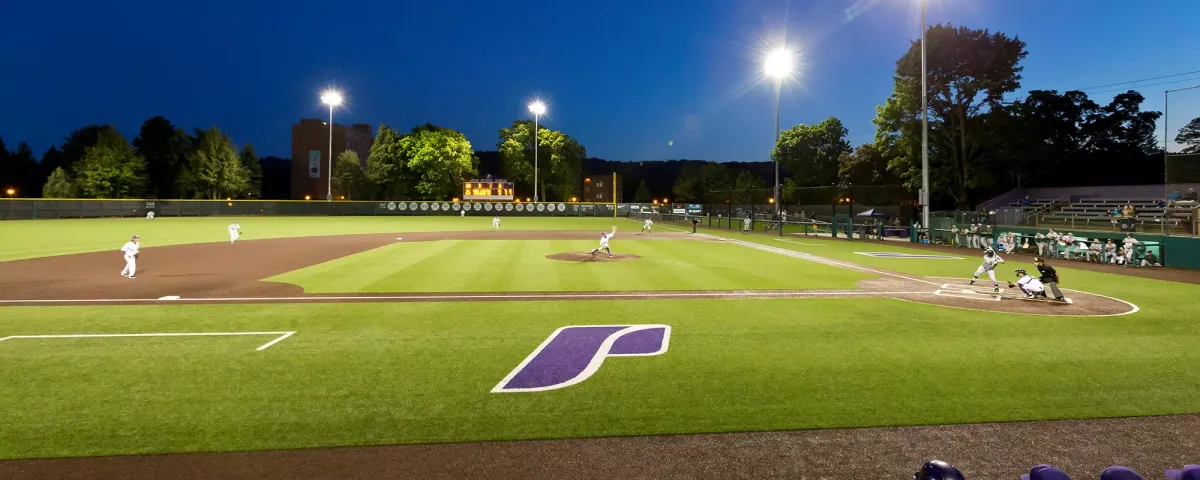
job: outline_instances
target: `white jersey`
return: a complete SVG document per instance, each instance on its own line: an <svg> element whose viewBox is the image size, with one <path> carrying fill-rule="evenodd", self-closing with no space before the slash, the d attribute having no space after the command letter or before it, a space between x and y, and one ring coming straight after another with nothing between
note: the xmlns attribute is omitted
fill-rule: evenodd
<svg viewBox="0 0 1200 480"><path fill-rule="evenodd" d="M1045 290L1044 286L1040 280L1035 278L1030 275L1026 275L1018 280L1017 284L1022 286L1025 291L1032 292L1044 292Z"/></svg>
<svg viewBox="0 0 1200 480"><path fill-rule="evenodd" d="M1130 237L1128 237L1123 240L1124 247L1126 252L1130 252L1134 250L1135 245L1139 243L1137 239Z"/></svg>
<svg viewBox="0 0 1200 480"><path fill-rule="evenodd" d="M500 221L499 217L494 217L492 221L493 225L497 225L501 222Z"/></svg>
<svg viewBox="0 0 1200 480"><path fill-rule="evenodd" d="M609 242L610 238L612 238L614 234L610 233L606 233L604 234L603 234L600 240L600 246L603 247L607 247Z"/></svg>
<svg viewBox="0 0 1200 480"><path fill-rule="evenodd" d="M1003 262L1002 258L994 254L991 256L984 255L982 265L981 263L981 268L985 270L993 270L999 263Z"/></svg>
<svg viewBox="0 0 1200 480"><path fill-rule="evenodd" d="M650 219L646 219L644 222L644 227L650 227L653 225L653 221Z"/></svg>
<svg viewBox="0 0 1200 480"><path fill-rule="evenodd" d="M228 228L228 232L232 235L237 235L240 231L240 227L239 225L235 223L236 224L231 224Z"/></svg>
<svg viewBox="0 0 1200 480"><path fill-rule="evenodd" d="M139 245L132 241L128 241L120 250L124 255L125 257L129 257L136 256L139 251Z"/></svg>

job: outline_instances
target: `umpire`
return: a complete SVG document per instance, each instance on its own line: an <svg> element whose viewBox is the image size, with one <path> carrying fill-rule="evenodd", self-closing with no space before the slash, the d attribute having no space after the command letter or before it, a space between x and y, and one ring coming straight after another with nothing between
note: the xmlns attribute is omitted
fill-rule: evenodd
<svg viewBox="0 0 1200 480"><path fill-rule="evenodd" d="M1039 281L1053 293L1055 300L1059 301L1063 301L1064 297L1057 285L1059 281L1059 277L1056 271L1053 267L1046 265L1043 257L1034 257L1035 265L1039 272L1040 276Z"/></svg>

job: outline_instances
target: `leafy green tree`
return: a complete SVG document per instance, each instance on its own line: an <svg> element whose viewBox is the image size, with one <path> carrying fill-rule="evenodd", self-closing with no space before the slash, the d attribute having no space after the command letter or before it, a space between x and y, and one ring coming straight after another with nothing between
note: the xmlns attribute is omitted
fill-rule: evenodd
<svg viewBox="0 0 1200 480"><path fill-rule="evenodd" d="M374 199L374 193L377 187L368 180L365 170L357 153L352 150L345 150L338 155L334 163L332 182L332 187L334 195L339 197L343 196L349 199Z"/></svg>
<svg viewBox="0 0 1200 480"><path fill-rule="evenodd" d="M635 193L633 201L635 203L650 203L653 201L652 192L644 179L640 181Z"/></svg>
<svg viewBox="0 0 1200 480"><path fill-rule="evenodd" d="M75 198L76 194L74 185L70 181L62 167L57 167L48 177L46 182L42 190L42 198Z"/></svg>
<svg viewBox="0 0 1200 480"><path fill-rule="evenodd" d="M385 124L381 124L371 147L365 173L368 180L375 188L372 195L374 200L383 200L387 199L400 200L413 198L412 194L413 188L406 174L407 161L402 145L402 137L398 132Z"/></svg>
<svg viewBox="0 0 1200 480"><path fill-rule="evenodd" d="M738 175L734 183L732 197L734 203L739 204L753 204L762 202L764 199L771 196L770 188L766 186L765 181L748 170L742 170Z"/></svg>
<svg viewBox="0 0 1200 480"><path fill-rule="evenodd" d="M410 176L416 191L423 199L444 200L460 191L464 181L477 173L477 162L470 143L462 133L452 130L427 124L416 128L410 133L401 138L400 145L407 161L406 170Z"/></svg>
<svg viewBox="0 0 1200 480"><path fill-rule="evenodd" d="M237 151L229 137L215 127L206 130L197 130L191 143L192 148L188 155L182 178L184 192L195 198L219 199L239 196L249 189L248 173L242 164Z"/></svg>
<svg viewBox="0 0 1200 480"><path fill-rule="evenodd" d="M556 199L565 200L572 195L579 195L576 190L583 161L586 157L586 149L573 138L561 132L548 129L538 125L537 136L537 179L540 184L538 191L543 193L542 200ZM532 189L534 178L534 146L533 121L527 120L513 121L512 127L500 129L500 139L497 145L500 153L503 170L508 179L518 184L518 190Z"/></svg>
<svg viewBox="0 0 1200 480"><path fill-rule="evenodd" d="M1175 139L1176 143L1184 146L1182 153L1200 153L1200 116L1189 122L1187 125L1180 130Z"/></svg>
<svg viewBox="0 0 1200 480"><path fill-rule="evenodd" d="M262 198L262 166L252 144L247 143L243 148L239 154L239 160L246 172L248 185L245 196L249 198Z"/></svg>
<svg viewBox="0 0 1200 480"><path fill-rule="evenodd" d="M867 143L859 146L853 153L845 153L839 159L838 179L840 185L854 185L858 186L873 185L893 185L899 182L894 175L887 170L888 159L884 156L882 151L872 143Z"/></svg>
<svg viewBox="0 0 1200 480"><path fill-rule="evenodd" d="M4 145L0 141L0 186L15 189L19 197L37 197L44 179L39 174L39 166L28 144L24 142L20 143L15 151L10 152L4 151Z"/></svg>
<svg viewBox="0 0 1200 480"><path fill-rule="evenodd" d="M832 185L837 182L838 160L842 155L851 151L851 147L846 138L848 131L837 117L831 117L813 125L799 124L782 132L778 142L772 153L772 158L780 162L781 166L791 173L798 186L821 186Z"/></svg>
<svg viewBox="0 0 1200 480"><path fill-rule="evenodd" d="M61 155L51 159L58 162L43 165L44 172L48 175L53 169L60 167L69 172L74 170L74 165L82 159L88 148L96 145L102 131L115 131L115 128L109 125L90 125L74 131L65 139L61 149Z"/></svg>
<svg viewBox="0 0 1200 480"><path fill-rule="evenodd" d="M178 181L185 162L188 148L188 137L182 129L175 126L162 116L156 116L144 122L138 135L133 141L133 145L145 159L149 176L148 193L155 198L176 198L180 196Z"/></svg>
<svg viewBox="0 0 1200 480"><path fill-rule="evenodd" d="M987 163L997 139L994 135L997 117L990 114L998 110L1004 95L1016 91L1020 86L1020 62L1027 54L1024 42L1004 34L947 25L934 25L927 30L930 190L949 196L962 209L970 205L969 191L992 181ZM893 91L886 103L877 109L876 126L876 144L890 160L889 169L895 171L909 188L918 189L921 183L921 44L915 40L897 64Z"/></svg>
<svg viewBox="0 0 1200 480"><path fill-rule="evenodd" d="M110 127L101 130L94 145L86 149L82 159L75 164L76 184L82 197L89 198L136 198L142 195L147 181L144 160L121 134Z"/></svg>

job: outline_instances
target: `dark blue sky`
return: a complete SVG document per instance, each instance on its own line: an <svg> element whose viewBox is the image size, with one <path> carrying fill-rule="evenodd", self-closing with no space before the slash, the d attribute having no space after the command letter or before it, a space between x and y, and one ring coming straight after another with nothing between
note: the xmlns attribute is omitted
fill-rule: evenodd
<svg viewBox="0 0 1200 480"><path fill-rule="evenodd" d="M219 125L240 144L252 141L263 155L289 156L290 125L300 118L326 115L317 97L324 86L341 87L350 104L334 113L337 123L387 123L402 130L425 121L463 131L477 149L494 149L498 130L527 115L525 104L538 96L550 105L545 124L580 139L591 155L615 160L692 159L766 161L772 141L772 87L758 82L762 49L785 32L806 59L797 81L785 87L781 117L783 127L836 116L844 120L855 145L872 139L874 110L890 93L894 63L919 33L916 0L729 0L456 2L295 0L288 2L234 0L89 2L71 1L2 2L0 16L0 135L11 148L25 140L39 153L82 125L113 123L132 141L144 119L160 114L186 129ZM1200 1L1036 0L929 0L929 21L984 27L1018 36L1028 43L1024 89L1077 89L1200 69ZM1164 89L1200 84L1200 73L1142 83L1148 109L1162 110ZM1175 130L1200 113L1200 89L1172 96L1171 123ZM1100 103L1106 103L1121 86L1088 91Z"/></svg>

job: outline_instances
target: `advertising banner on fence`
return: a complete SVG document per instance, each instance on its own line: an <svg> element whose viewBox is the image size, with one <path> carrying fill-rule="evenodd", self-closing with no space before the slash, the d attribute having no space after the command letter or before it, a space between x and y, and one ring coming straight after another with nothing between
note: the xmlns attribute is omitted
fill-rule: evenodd
<svg viewBox="0 0 1200 480"><path fill-rule="evenodd" d="M321 161L321 152L318 150L310 150L308 153L308 172L310 178L320 178L321 174L320 165Z"/></svg>

